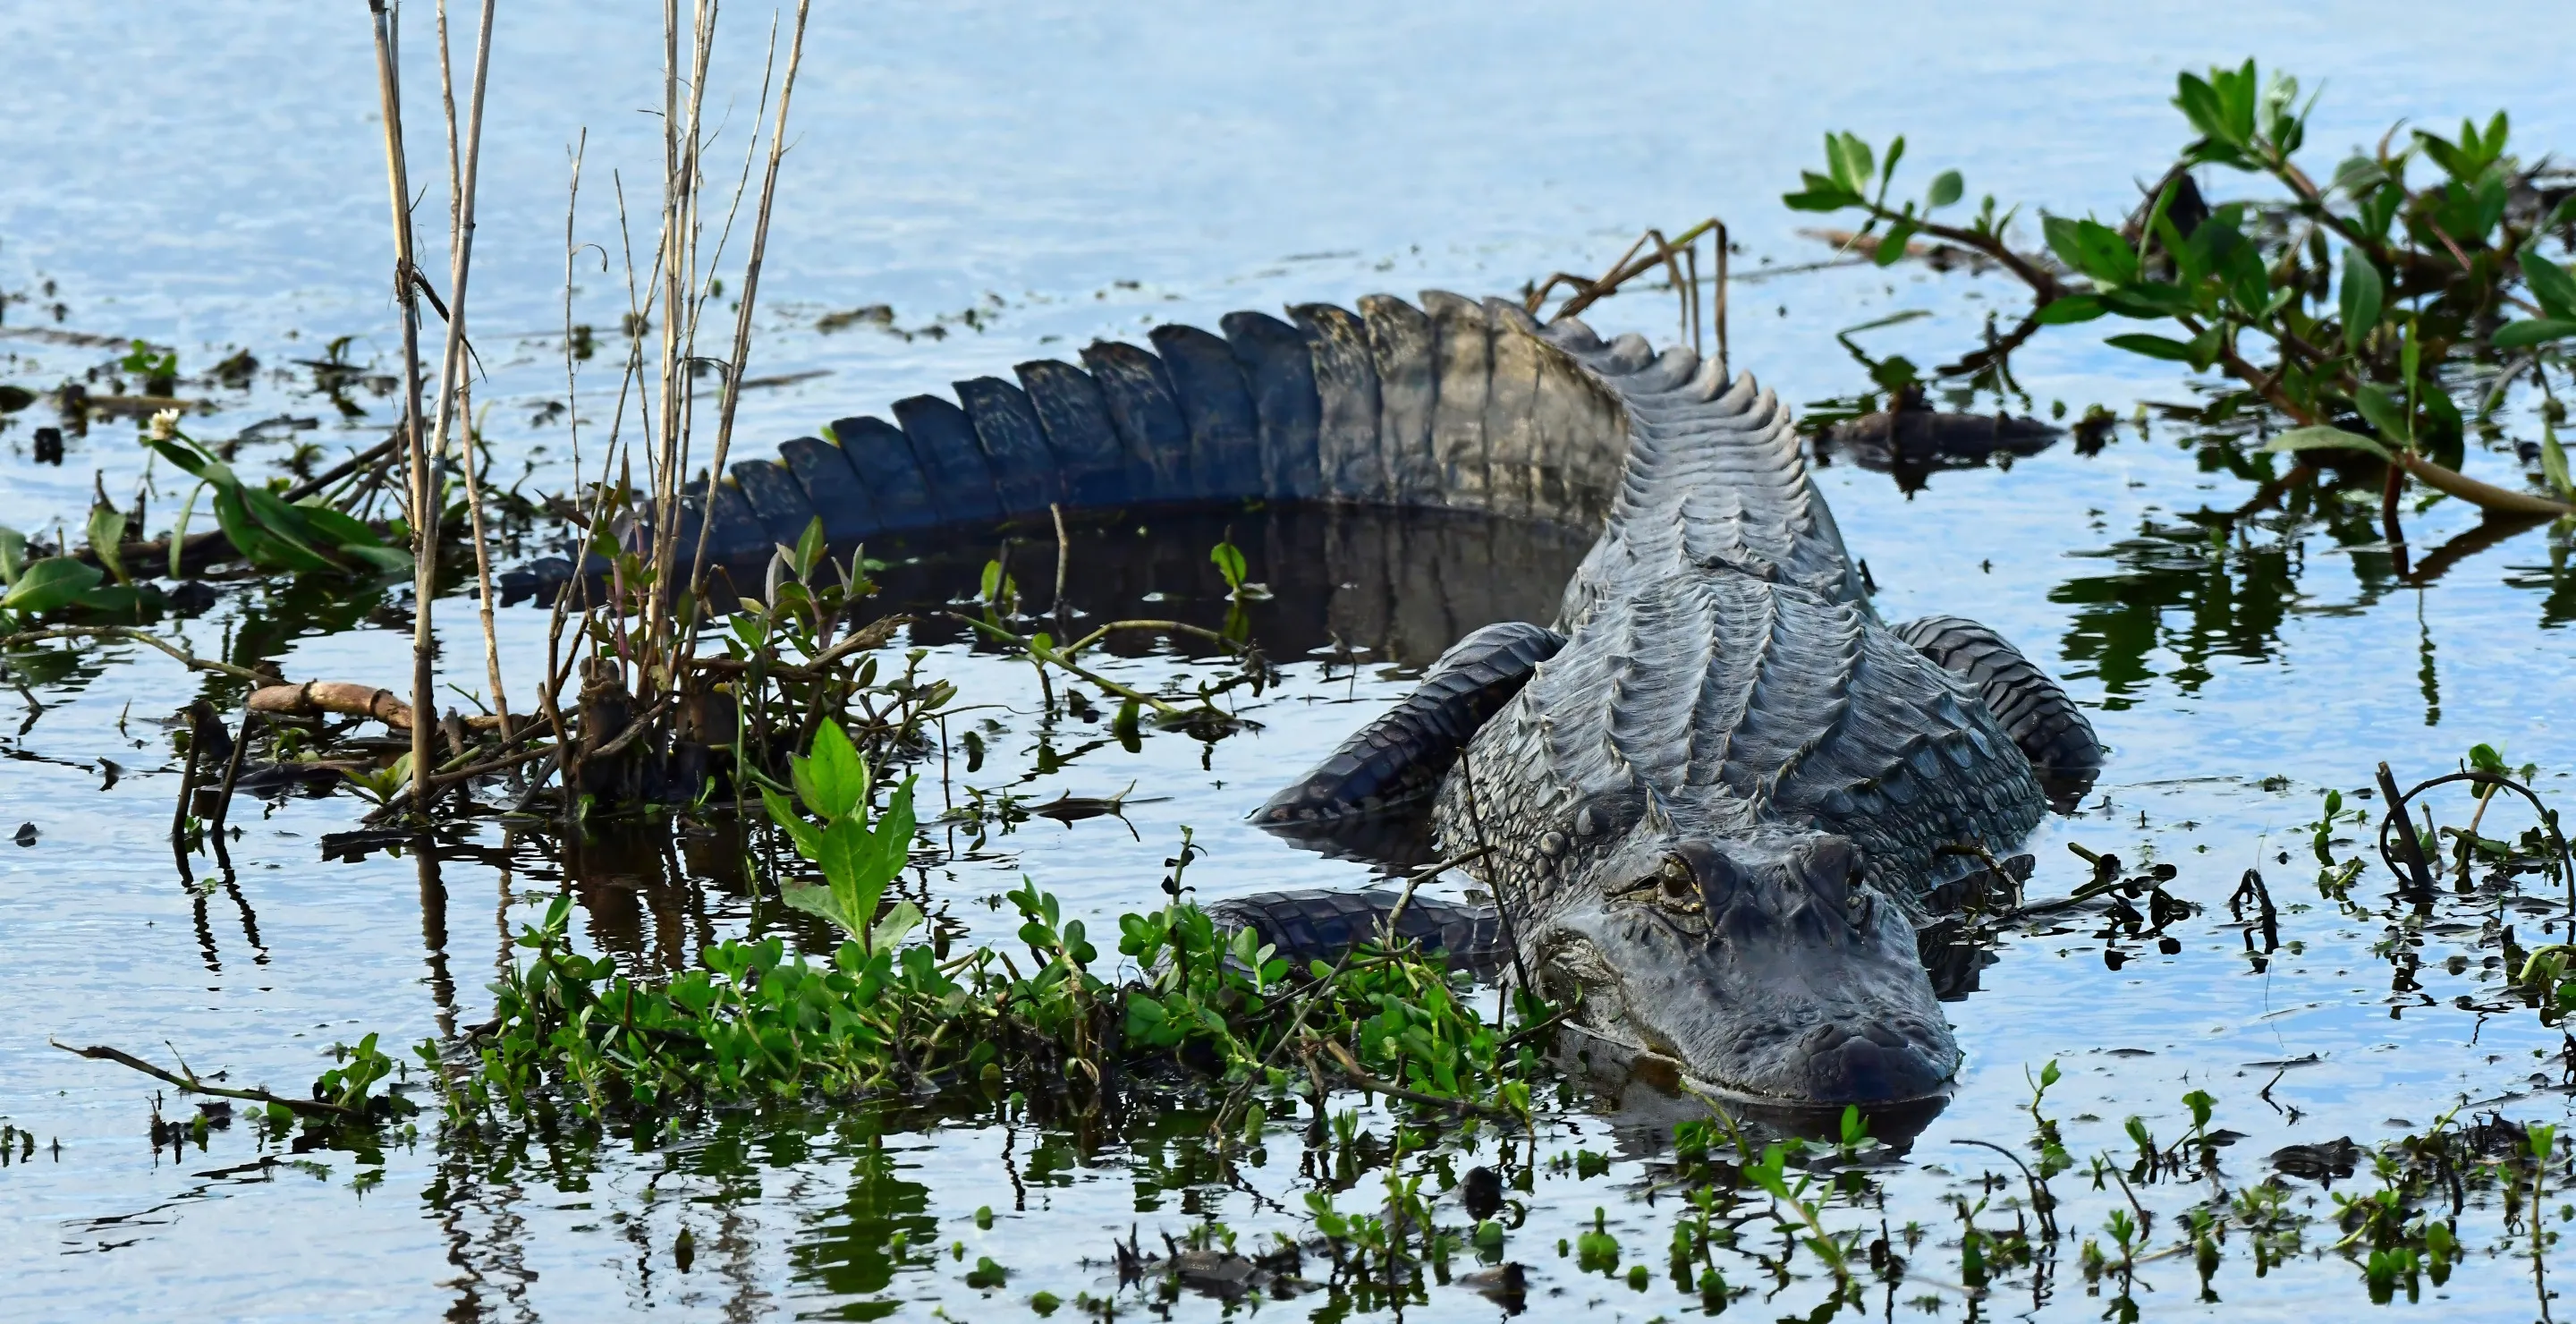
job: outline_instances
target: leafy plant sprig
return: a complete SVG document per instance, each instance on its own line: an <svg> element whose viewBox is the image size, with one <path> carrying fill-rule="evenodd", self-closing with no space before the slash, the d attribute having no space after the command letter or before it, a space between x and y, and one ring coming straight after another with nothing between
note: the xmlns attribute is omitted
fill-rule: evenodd
<svg viewBox="0 0 2576 1324"><path fill-rule="evenodd" d="M2350 156L2320 185L2296 161L2316 99L2285 74L2264 78L2250 59L2238 68L2179 75L2174 102L2195 134L2140 213L2122 227L2087 218L2043 216L2047 258L2016 252L1989 204L1971 226L1938 225L1928 217L1965 193L1955 171L1937 176L1922 202L1887 203L1904 140L1896 139L1880 167L1867 144L1847 133L1827 135L1827 168L1782 200L1795 210L1864 212L1881 263L1897 261L1918 232L1979 253L2003 265L2032 288L2037 304L2011 343L2039 328L2112 316L2165 324L2181 334L2125 333L2107 338L2115 348L2235 378L2235 401L2272 409L2295 426L2268 444L2279 452L2346 451L2375 456L2428 486L2491 510L2576 515L2562 451L2542 466L2551 495L2494 486L2461 474L2467 419L2451 393L2461 359L2523 350L2536 373L2565 369L2566 342L2576 337L2576 276L2537 248L2545 237L2566 241L2576 194L2541 212L2522 205L2541 169L2507 153L2509 121L2501 111L2483 127L2465 120L2455 138L2414 129L2406 147ZM2285 202L2205 204L2189 171L2202 165L2267 176L2288 190ZM2420 157L2440 172L2430 183L2410 184L2408 170Z"/></svg>

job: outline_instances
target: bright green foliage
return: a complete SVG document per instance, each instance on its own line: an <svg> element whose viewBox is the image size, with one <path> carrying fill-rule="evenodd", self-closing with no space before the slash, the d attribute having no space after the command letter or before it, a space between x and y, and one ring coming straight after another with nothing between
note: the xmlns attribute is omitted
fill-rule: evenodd
<svg viewBox="0 0 2576 1324"><path fill-rule="evenodd" d="M2118 316L2163 326L2109 337L2107 344L2139 355L2236 377L2240 391L2212 408L2260 407L2302 424L2277 450L2357 449L2386 457L2401 449L2456 468L2466 427L2449 383L2481 346L2555 356L2576 331L2576 274L2537 248L2544 239L2564 240L2569 205L2544 217L2515 207L2538 167L2508 152L2508 117L2463 122L2454 138L2421 129L2343 162L2321 186L2296 162L2313 102L2288 75L2262 75L2253 62L2179 76L2173 101L2193 134L2148 205L2122 225L2055 215L2042 219L2049 261L2013 251L1989 206L1973 227L1935 226L1927 214L1965 192L1954 171L1937 177L1922 206L1886 202L1894 159L1873 179L1869 148L1847 133L1827 135L1825 173L1804 172L1803 187L1782 200L1794 210L1866 212L1864 233L1886 224L1876 254L1885 262L1917 231L1998 259L2039 295L2030 321L2044 327ZM2189 168L2210 166L2265 176L2287 192L2286 199L2202 202ZM2409 182L2409 166L2427 163L2438 177Z"/></svg>
<svg viewBox="0 0 2576 1324"><path fill-rule="evenodd" d="M49 557L29 564L12 576L8 591L0 596L0 609L34 615L72 604L102 581L105 575L98 569L67 557Z"/></svg>
<svg viewBox="0 0 2576 1324"><path fill-rule="evenodd" d="M119 367L144 379L149 394L166 395L172 389L178 368L178 361L175 351L157 353L147 341L136 339L131 342L131 349L119 362Z"/></svg>
<svg viewBox="0 0 2576 1324"><path fill-rule="evenodd" d="M1229 540L1221 541L1212 548L1210 558L1227 585L1230 595L1241 595L1248 572L1247 562L1241 551Z"/></svg>
<svg viewBox="0 0 2576 1324"><path fill-rule="evenodd" d="M830 920L867 952L889 948L922 922L921 912L910 901L899 901L881 921L876 911L886 888L906 867L915 824L912 802L913 779L907 778L894 792L881 816L872 812L873 774L839 724L826 720L815 737L812 754L791 758L791 775L799 800L821 822L809 822L782 796L764 785L760 790L771 819L791 837L800 855L823 870L824 884L785 884L781 890L788 904Z"/></svg>
<svg viewBox="0 0 2576 1324"><path fill-rule="evenodd" d="M94 550L105 569L64 554L30 560L25 535L0 525L0 634L30 619L69 609L93 619L138 620L163 603L157 588L132 583L114 549L126 523L122 514L101 505L93 510L88 526ZM117 582L107 583L111 571Z"/></svg>
<svg viewBox="0 0 2576 1324"><path fill-rule="evenodd" d="M262 568L302 572L359 570L393 577L412 573L409 553L386 542L374 529L314 498L291 504L269 487L246 483L218 455L174 429L169 438L146 441L158 455L213 489L215 515L228 540L241 555Z"/></svg>
<svg viewBox="0 0 2576 1324"><path fill-rule="evenodd" d="M372 1093L373 1087L394 1071L393 1060L377 1048L378 1036L370 1032L354 1046L339 1046L344 1060L318 1077L312 1096L333 1106L380 1117L410 1112L413 1106L396 1096Z"/></svg>
<svg viewBox="0 0 2576 1324"><path fill-rule="evenodd" d="M656 985L633 979L610 956L584 957L569 946L570 900L560 899L515 941L527 960L496 986L498 1018L447 1099L454 1115L525 1114L541 1103L598 1118L688 1102L837 1099L897 1088L981 1088L993 1092L1036 1071L1057 1091L1068 1081L1096 1088L1111 1050L1135 1065L1194 1063L1245 1089L1285 1090L1291 1079L1273 1064L1292 1038L1304 1053L1347 1054L1367 1071L1425 1092L1525 1114L1537 1058L1529 1047L1511 1047L1456 997L1451 975L1433 958L1366 950L1296 992L1298 1012L1287 1012L1287 963L1216 927L1193 905L1121 917L1122 949L1145 970L1138 982L1118 987L1092 973L1099 955L1080 920L1063 916L1058 899L1029 884L1010 894L1033 967L985 947L943 961L925 944L902 945L917 920L892 913L842 944L827 962L789 956L780 940L728 941L702 952L702 965ZM808 766L799 785L809 804L848 805L843 823L865 813L865 800L829 766ZM910 831L890 810L866 835L882 872ZM837 921L868 914L856 892L827 901Z"/></svg>

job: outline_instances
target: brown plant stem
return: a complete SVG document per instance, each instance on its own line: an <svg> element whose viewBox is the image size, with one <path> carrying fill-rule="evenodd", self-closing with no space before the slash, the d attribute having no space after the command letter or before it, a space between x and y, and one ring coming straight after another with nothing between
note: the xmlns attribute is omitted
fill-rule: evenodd
<svg viewBox="0 0 2576 1324"><path fill-rule="evenodd" d="M316 716L329 713L375 719L391 727L413 730L412 708L391 691L351 682L309 681L303 683L266 685L250 694L247 707L250 712L286 716ZM485 731L502 729L499 716L477 714L460 718L465 727ZM434 731L436 723L424 723L420 730Z"/></svg>
<svg viewBox="0 0 2576 1324"><path fill-rule="evenodd" d="M445 29L445 2L439 6L441 80L448 136L451 191L451 310L447 320L447 341L442 362L440 410L434 454L445 456L451 425L457 427L480 594L478 613L486 651L487 675L502 733L507 737L511 724L498 652L485 515L476 460L478 440L471 413L471 390L465 362L467 292L475 230L479 155L495 0L484 0L479 19L473 81L460 151Z"/></svg>
<svg viewBox="0 0 2576 1324"><path fill-rule="evenodd" d="M0 652L47 640L91 637L124 639L149 645L191 669L225 675L257 685L267 684L270 678L255 670L220 661L201 658L174 644L139 628L124 626L98 626L62 625L23 631L0 638Z"/></svg>
<svg viewBox="0 0 2576 1324"><path fill-rule="evenodd" d="M373 18L395 249L394 294L401 311L409 499L414 567L413 709L429 711L434 691L435 636L433 630L438 514L437 487L422 426L423 397L419 351L418 271L414 259L413 232L392 19L383 0L368 0ZM434 763L433 737L428 722L413 725L413 767L425 769ZM414 809L427 818L431 800L426 777L415 780ZM451 322L451 341L459 333Z"/></svg>
<svg viewBox="0 0 2576 1324"><path fill-rule="evenodd" d="M778 174L785 149L784 134L798 71L810 0L799 0L787 63L782 83L741 291L736 305L737 321L721 405L714 453L710 464L706 507L709 518L702 520L688 584L692 595L703 590L706 549L712 530L716 487L724 474L749 348L752 319L764 260ZM695 622L701 618L692 616L691 644L681 650L683 656L694 651Z"/></svg>
<svg viewBox="0 0 2576 1324"><path fill-rule="evenodd" d="M1349 1079L1359 1088L1409 1102L1451 1109L1494 1119L1512 1119L1515 1115L1507 1109L1462 1098L1445 1097L1416 1091L1378 1078L1361 1066L1340 1043L1329 1040L1319 1040L1321 1047Z"/></svg>
<svg viewBox="0 0 2576 1324"><path fill-rule="evenodd" d="M175 1074L113 1047L102 1045L75 1048L48 1037L50 1046L87 1058L115 1062L189 1092L286 1107L301 1116L324 1117L352 1120L365 1120L364 1112L321 1100L292 1098L257 1089L243 1090L205 1083L188 1070L185 1074Z"/></svg>
<svg viewBox="0 0 2576 1324"><path fill-rule="evenodd" d="M1022 638L976 618L957 613L947 614L990 638L1019 648L1038 663L1056 666L1122 699L1129 700L1151 708L1163 717L1180 717L1183 710L1165 701L1110 680L1080 666L1062 651L1037 645L1034 640Z"/></svg>

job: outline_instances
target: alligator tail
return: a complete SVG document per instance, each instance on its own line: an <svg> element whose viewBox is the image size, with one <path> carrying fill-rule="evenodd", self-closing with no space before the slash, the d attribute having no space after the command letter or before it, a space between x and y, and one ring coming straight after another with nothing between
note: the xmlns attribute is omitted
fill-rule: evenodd
<svg viewBox="0 0 2576 1324"><path fill-rule="evenodd" d="M1013 382L990 376L957 383L955 401L923 394L894 403L889 420L855 416L783 445L776 456L735 461L707 509L696 486L685 507L681 546L693 546L700 522L711 520L710 555L736 561L794 541L815 518L836 544L949 525L1043 518L1051 506L1100 509L1254 499L1459 509L1598 530L1620 485L1627 433L1619 396L1549 342L1600 345L1578 322L1541 329L1515 304L1432 292L1417 307L1386 295L1361 298L1357 313L1321 303L1291 307L1286 320L1253 311L1225 315L1221 335L1182 325L1156 328L1147 347L1100 341L1080 353L1081 366L1047 359L1018 365Z"/></svg>

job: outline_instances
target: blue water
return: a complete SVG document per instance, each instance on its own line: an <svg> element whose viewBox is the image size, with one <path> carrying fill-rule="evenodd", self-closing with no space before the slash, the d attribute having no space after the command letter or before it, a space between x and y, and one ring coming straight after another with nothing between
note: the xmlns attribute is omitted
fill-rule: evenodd
<svg viewBox="0 0 2576 1324"><path fill-rule="evenodd" d="M2529 152L2576 143L2576 93L2546 57L2558 15L2544 7L2206 5L2084 15L2055 6L1710 8L1308 5L1190 12L818 5L798 89L750 371L799 380L744 395L743 445L1158 322L1384 290L1510 291L1553 270L1598 271L1642 228L1724 216L1742 247L1730 296L1733 356L1794 402L1852 393L1862 381L1831 333L1909 307L1937 315L1863 336L1871 351L1940 362L1971 345L1981 309L2019 306L2002 280L1853 268L1762 278L1830 255L1778 202L1831 128L1908 138L1906 181L1956 166L1978 194L2113 215L2181 136L2172 71L2249 52L2323 81L2314 166L2405 118L2439 126L2508 105ZM0 830L34 822L35 846L0 845L7 1021L0 1028L0 1120L38 1136L34 1161L0 1169L12 1318L181 1310L206 1318L836 1314L944 1303L952 1318L1021 1317L1030 1291L1108 1291L1108 1239L1216 1213L1248 1232L1303 1222L1185 1164L1186 1142L1074 1139L1018 1125L895 1125L876 1151L852 1118L811 1137L696 1138L671 1150L442 1177L428 1136L369 1168L330 1152L228 1178L197 1176L257 1157L241 1128L176 1162L145 1135L156 1086L44 1044L105 1042L295 1089L333 1043L372 1030L403 1044L483 1014L506 931L535 917L565 871L487 826L478 844L516 851L510 870L450 861L426 889L412 858L324 862L317 840L357 819L349 796L237 813L237 889L183 886L164 840L177 769L159 724L198 684L156 655L117 653L97 671L0 700ZM1942 474L1914 498L1848 465L1818 475L1890 618L1952 610L1993 623L2069 682L2115 755L2096 801L2034 842L2044 893L2082 880L2065 840L2178 864L2177 891L2210 911L2113 971L2086 927L2016 939L1952 1016L1970 1058L1961 1093L1892 1182L1895 1214L1946 1227L1945 1183L1979 1167L1957 1138L2026 1135L2024 1065L2059 1058L2069 1148L2113 1150L2129 1113L2174 1134L2187 1089L2216 1094L2240 1180L2287 1139L2392 1138L2467 1098L2560 1119L2552 1029L2448 1006L2478 988L2473 934L2430 934L2418 993L2392 990L2381 918L2345 916L2317 895L2303 837L2321 788L2445 770L2478 740L2540 765L2550 794L2576 766L2559 547L2545 529L2510 538L2421 589L2390 582L2385 551L2309 523L2251 522L2218 551L2181 516L2248 495L2160 421L2087 460L2060 449L2006 471ZM170 345L190 375L245 347L270 369L188 425L211 439L287 414L330 453L374 443L392 416L383 397L344 421L291 363L341 336L381 374L395 353L381 135L363 10L95 5L0 9L0 293L0 379L42 390L117 356L61 331ZM501 472L546 492L567 478L561 351L567 147L588 130L578 237L618 253L611 171L646 234L659 170L657 14L508 6L497 31L471 311ZM1243 809L1399 692L1401 676L1293 658L1255 733L1205 749L1172 735L1035 774L1040 728L1026 668L945 648L930 665L993 703L992 765L964 781L1046 797L1143 787L1126 821L1034 822L930 867L933 890L985 938L1008 928L984 902L1026 874L1093 916L1148 904L1185 823L1211 851L1194 876L1207 895L1359 876L1239 826ZM1640 1157L1599 1178L1543 1177L1512 1254L1532 1266L1534 1303L1653 1317L1697 1302L1577 1275L1552 1249L1596 1208L1654 1263L1671 1210L1637 1203ZM768 922L739 891L610 860L579 878L584 932L612 949L672 951ZM96 422L57 469L27 459L42 403L0 428L0 520L28 530L82 517L94 479L124 501L145 469L129 423ZM201 650L286 612L285 673L387 681L407 655L400 623L324 629L250 588L179 631ZM2355 1270L2331 1256L2253 1274L2231 1257L2215 1305L2193 1303L2187 1259L2163 1266L2149 1311L2257 1319L2359 1308ZM2184 383L2077 330L2037 341L2014 364L2037 409L2186 398ZM736 171L752 118L765 13L731 9L709 104L732 107L717 155ZM2284 904L2287 951L2258 973L2219 919L2242 871L2259 865ZM2535 1306L2520 1267L2488 1261L2453 1278L2442 1318L2526 1318ZM415 181L437 185L428 6L405 14ZM582 249L572 311L613 359L624 277ZM1241 1184L1298 1209L1294 1134L1280 1132ZM1602 306L1595 325L1672 335L1670 296L1641 290ZM512 675L533 675L545 648L542 613L501 613ZM913 335L814 329L823 314L882 302ZM2445 502L2408 518L2419 552L2476 524ZM481 691L482 658L460 629L442 660L448 680ZM2068 1222L2097 1228L2118 1195L2070 1186ZM1613 1147L1579 1110L1539 1148ZM1481 1297L1436 1290L1422 1313L1486 1318ZM989 1297L961 1279L986 1254L1016 1271ZM891 1227L913 1228L909 1267L887 1271L881 1247ZM609 373L590 371L577 407L604 424ZM2068 1272L2046 1313L2097 1314ZM1736 1309L1804 1311L1815 1284ZM2473 453L2471 471L2514 482L2509 454ZM1158 656L1119 664L1142 681L1184 665ZM159 520L185 496L156 473Z"/></svg>

